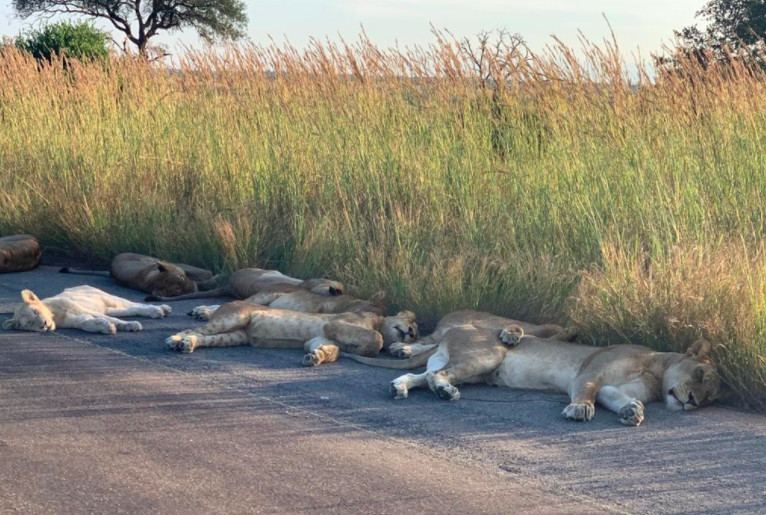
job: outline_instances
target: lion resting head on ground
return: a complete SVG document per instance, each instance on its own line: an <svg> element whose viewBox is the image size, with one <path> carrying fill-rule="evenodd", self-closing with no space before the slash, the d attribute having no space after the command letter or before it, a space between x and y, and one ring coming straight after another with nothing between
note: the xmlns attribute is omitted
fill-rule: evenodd
<svg viewBox="0 0 766 515"><path fill-rule="evenodd" d="M67 267L60 269L60 273L68 273L86 275L111 276L118 285L150 294L155 297L174 296L189 294L214 287L216 280L211 271L189 265L172 263L150 256L131 253L120 253L112 260L110 272L85 270Z"/></svg>
<svg viewBox="0 0 766 515"><path fill-rule="evenodd" d="M249 344L256 347L273 348L304 348L307 354L304 360L304 365L315 365L336 360L340 352L369 356L375 356L382 349L396 343L415 341L418 331L414 313L407 311L385 317L370 312L356 313L325 314L305 313L250 304L242 301L236 301L221 306L206 325L173 335L165 341L172 350L188 353L202 347L232 346Z"/></svg>
<svg viewBox="0 0 766 515"><path fill-rule="evenodd" d="M142 331L142 325L135 321L128 322L115 317L124 316L139 316L153 318L162 318L170 314L171 308L165 305L159 306L136 303L107 293L89 286L80 286L72 288L68 288L58 295L41 300L31 290L22 290L21 295L23 303L16 309L13 317L3 323L3 329L9 329L41 332L54 331L58 328L74 328L93 333L114 334L118 331Z"/></svg>
<svg viewBox="0 0 766 515"><path fill-rule="evenodd" d="M440 322L434 334L410 346L418 353L404 360L371 359L352 355L347 356L368 365L400 369L413 369L426 364L425 373L404 375L391 382L391 393L397 399L405 399L412 388L427 387L441 398L453 401L460 398L459 384L481 383L525 389L558 391L570 395L570 403L561 414L570 420L587 421L593 419L596 403L617 414L622 425L638 426L644 421L644 403L663 401L668 409L679 411L694 410L718 399L721 389L721 381L710 358L711 344L700 339L685 353L657 352L647 347L627 344L604 347L595 347L570 343L559 338L569 332L553 334L550 338L528 336L519 324L511 324L499 331L484 317L473 318L479 323L456 325L448 323L466 319L464 315L452 318L448 315L444 324Z"/></svg>

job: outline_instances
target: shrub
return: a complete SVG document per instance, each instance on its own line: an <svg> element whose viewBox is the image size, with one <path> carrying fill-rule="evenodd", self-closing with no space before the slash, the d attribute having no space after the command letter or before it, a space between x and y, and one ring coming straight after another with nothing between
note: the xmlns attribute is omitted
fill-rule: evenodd
<svg viewBox="0 0 766 515"><path fill-rule="evenodd" d="M105 32L100 30L85 22L75 23L61 22L47 25L38 30L30 31L17 37L15 43L19 49L29 52L37 59L43 59L50 61L55 55L83 60L104 59L108 56L107 42L110 36Z"/></svg>

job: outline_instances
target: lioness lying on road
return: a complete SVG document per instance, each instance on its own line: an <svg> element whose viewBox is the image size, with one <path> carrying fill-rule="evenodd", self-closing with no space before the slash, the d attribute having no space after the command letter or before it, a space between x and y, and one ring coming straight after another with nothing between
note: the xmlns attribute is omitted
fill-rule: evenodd
<svg viewBox="0 0 766 515"><path fill-rule="evenodd" d="M638 426L644 421L644 403L663 400L670 410L692 410L715 400L720 390L720 380L708 356L712 346L704 339L697 342L684 354L669 352L656 352L646 347L635 345L621 345L599 348L525 335L519 326L512 325L500 332L468 325L451 328L440 336L437 347L406 360L367 359L357 356L348 356L365 364L389 368L412 369L427 363L427 371L421 374L406 374L391 382L391 393L397 399L407 398L409 389L427 386L442 399L457 400L460 395L456 385L467 383L481 383L527 389L553 390L569 394L571 403L561 413L570 420L589 421L594 415L596 402L619 415L619 421L624 425Z"/></svg>
<svg viewBox="0 0 766 515"><path fill-rule="evenodd" d="M242 302L307 313L358 313L371 312L379 315L383 315L383 302L385 298L385 292L378 292L368 300L359 299L349 295L328 296L303 289L287 293L281 292L267 292L259 293L247 298ZM221 305L197 306L187 314L200 320L208 321Z"/></svg>
<svg viewBox="0 0 766 515"><path fill-rule="evenodd" d="M23 234L3 237L0 237L0 273L5 273L18 272L30 270L38 266L41 259L41 249L38 240L30 235Z"/></svg>
<svg viewBox="0 0 766 515"><path fill-rule="evenodd" d="M303 364L313 366L337 360L340 351L365 356L375 356L382 349L396 342L408 342L417 339L417 327L414 314L408 311L385 317L370 313L310 314L235 301L221 306L213 315L209 323L201 327L175 334L165 341L172 350L189 353L200 347L215 347L234 346L250 344L256 347L273 348L304 348L307 352Z"/></svg>
<svg viewBox="0 0 766 515"><path fill-rule="evenodd" d="M166 305L159 306L136 303L107 293L89 286L79 286L72 288L68 288L58 295L41 300L31 290L22 290L21 295L23 304L15 310L13 318L5 321L2 325L4 329L10 329L42 332L55 330L59 328L74 328L93 333L114 334L118 331L142 331L142 325L136 321L127 322L114 317L125 316L137 316L153 318L163 318L171 313L171 308Z"/></svg>
<svg viewBox="0 0 766 515"><path fill-rule="evenodd" d="M510 325L514 324L520 327L524 334L544 338L553 338L564 341L573 341L576 337L576 331L552 324L538 325L498 316L490 313L470 310L462 310L450 313L441 318L432 334L418 340L412 344L399 343L391 345L390 352L397 357L406 358L434 348L442 339L447 331L455 327L466 325L471 325L479 328L494 331L496 335L502 330Z"/></svg>
<svg viewBox="0 0 766 515"><path fill-rule="evenodd" d="M174 296L196 292L201 289L209 289L215 286L215 279L211 271L187 265L170 263L151 256L129 253L120 253L113 259L109 272L103 271L93 271L67 267L60 269L60 273L68 273L86 275L111 276L118 285L158 296Z"/></svg>
<svg viewBox="0 0 766 515"><path fill-rule="evenodd" d="M237 299L244 299L260 293L266 294L271 293L287 293L305 290L324 296L343 295L344 287L342 283L326 279L312 279L302 280L285 275L278 271L255 268L244 268L236 271L231 275L227 286L203 292L174 296L155 296L147 297L146 301L174 301L200 298L223 297L233 297Z"/></svg>

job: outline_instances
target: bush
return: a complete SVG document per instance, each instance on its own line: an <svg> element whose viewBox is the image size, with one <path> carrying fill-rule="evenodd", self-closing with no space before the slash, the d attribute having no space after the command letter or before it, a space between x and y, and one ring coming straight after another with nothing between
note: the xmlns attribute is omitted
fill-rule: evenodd
<svg viewBox="0 0 766 515"><path fill-rule="evenodd" d="M108 56L107 42L110 36L105 32L100 30L85 22L75 23L61 22L47 25L38 30L33 30L17 37L15 43L18 48L32 54L35 58L48 60L57 55L70 58L76 58L82 60L104 59Z"/></svg>

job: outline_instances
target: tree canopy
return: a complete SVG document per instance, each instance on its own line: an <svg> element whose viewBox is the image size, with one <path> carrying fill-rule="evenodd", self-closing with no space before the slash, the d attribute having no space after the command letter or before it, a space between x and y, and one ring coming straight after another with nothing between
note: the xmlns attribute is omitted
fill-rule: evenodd
<svg viewBox="0 0 766 515"><path fill-rule="evenodd" d="M243 36L247 21L244 2L240 0L13 0L13 6L20 16L25 17L42 14L77 14L107 20L131 42L135 44L141 54L146 56L148 41L162 31L174 31L186 29L193 29L206 41L222 38L236 39Z"/></svg>
<svg viewBox="0 0 766 515"><path fill-rule="evenodd" d="M85 22L76 23L60 22L61 23L50 24L36 30L30 31L17 37L14 43L17 47L32 54L35 58L50 60L56 55L81 59L89 59L106 58L108 54L107 44L109 37L107 33L96 28Z"/></svg>

